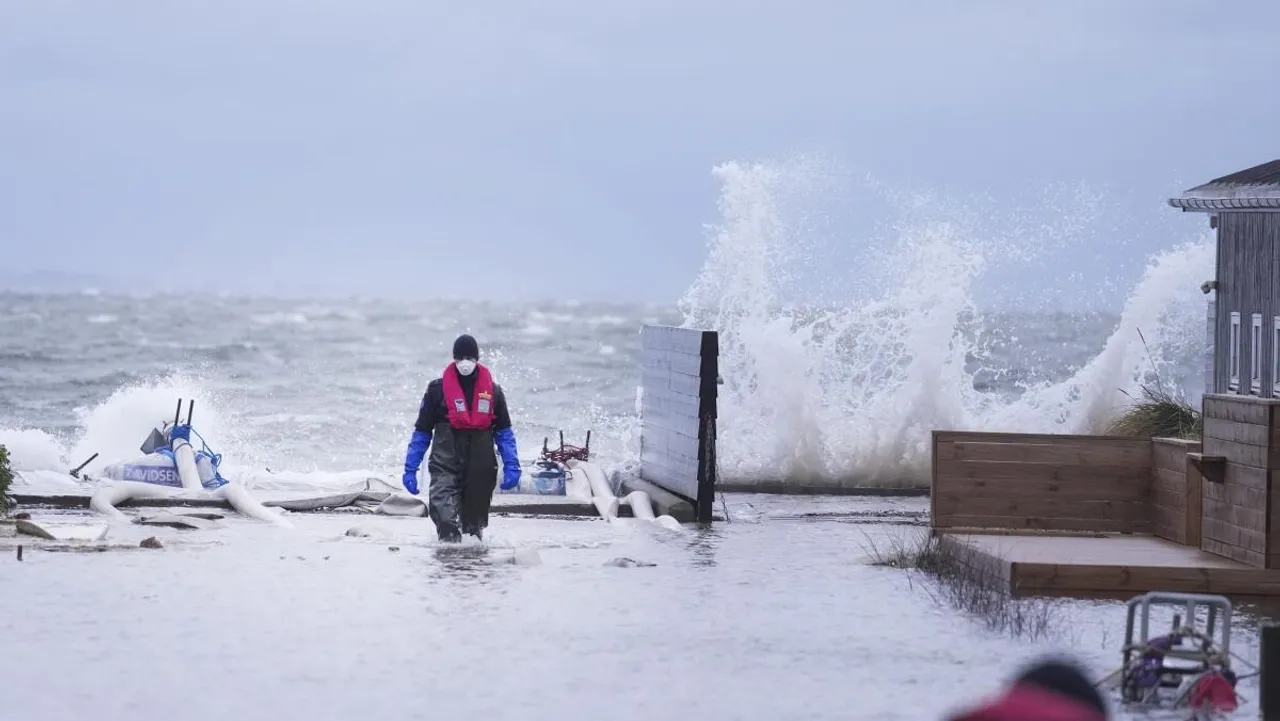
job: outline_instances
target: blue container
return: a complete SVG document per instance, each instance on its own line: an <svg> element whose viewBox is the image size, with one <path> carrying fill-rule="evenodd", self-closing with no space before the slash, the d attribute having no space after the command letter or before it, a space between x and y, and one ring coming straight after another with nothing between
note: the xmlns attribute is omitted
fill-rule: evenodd
<svg viewBox="0 0 1280 721"><path fill-rule="evenodd" d="M557 464L541 461L535 464L535 470L530 474L534 493L540 495L566 495L566 473L563 467Z"/></svg>

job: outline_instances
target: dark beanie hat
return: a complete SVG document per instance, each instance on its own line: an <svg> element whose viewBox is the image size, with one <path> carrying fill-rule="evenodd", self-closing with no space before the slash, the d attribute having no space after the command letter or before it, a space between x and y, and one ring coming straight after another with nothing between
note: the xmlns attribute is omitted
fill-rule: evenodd
<svg viewBox="0 0 1280 721"><path fill-rule="evenodd" d="M458 360L465 358L479 359L479 351L477 342L470 334L463 334L456 339L453 345L453 359Z"/></svg>
<svg viewBox="0 0 1280 721"><path fill-rule="evenodd" d="M1103 698L1078 665L1064 660L1045 660L1030 666L1018 676L1017 682L1033 684L1041 688L1059 693L1092 707L1102 713L1106 714L1106 707Z"/></svg>

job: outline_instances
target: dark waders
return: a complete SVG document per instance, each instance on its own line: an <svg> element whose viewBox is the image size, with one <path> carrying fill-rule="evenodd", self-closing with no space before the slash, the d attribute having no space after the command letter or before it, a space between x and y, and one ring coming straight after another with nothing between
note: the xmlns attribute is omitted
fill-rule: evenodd
<svg viewBox="0 0 1280 721"><path fill-rule="evenodd" d="M434 428L428 464L430 479L428 508L430 517L436 526L439 540L453 542L460 541L462 533L480 537L487 526L492 495L497 484L498 466L492 431L486 430L455 430L447 423L440 423Z"/></svg>

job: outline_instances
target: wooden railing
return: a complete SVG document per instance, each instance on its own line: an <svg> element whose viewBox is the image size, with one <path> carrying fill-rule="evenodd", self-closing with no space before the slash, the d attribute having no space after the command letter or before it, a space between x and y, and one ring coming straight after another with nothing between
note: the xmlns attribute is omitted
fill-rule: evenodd
<svg viewBox="0 0 1280 721"><path fill-rule="evenodd" d="M1071 531L1113 533L1147 533L1257 568L1280 569L1280 532L1272 532L1280 512L1280 497L1272 488L1280 479L1280 399L1207 393L1203 400L1203 442L1156 438L933 431L932 522L934 529L956 531Z"/></svg>
<svg viewBox="0 0 1280 721"><path fill-rule="evenodd" d="M1153 442L1147 438L1103 436L934 431L931 506L933 527L940 530L981 529L1148 533L1153 527Z"/></svg>

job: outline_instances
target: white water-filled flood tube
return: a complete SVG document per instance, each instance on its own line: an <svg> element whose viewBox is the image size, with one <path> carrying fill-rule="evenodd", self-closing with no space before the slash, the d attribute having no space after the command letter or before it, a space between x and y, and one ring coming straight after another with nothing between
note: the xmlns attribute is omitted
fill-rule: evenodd
<svg viewBox="0 0 1280 721"><path fill-rule="evenodd" d="M111 530L119 549L95 553L49 552L32 539L21 562L14 558L14 538L0 539L0 628L4 718L103 718L274 721L281 719L531 719L535 718L868 719L935 720L1002 689L1011 675L1043 653L1064 652L1083 662L1098 680L1118 667L1126 613L1120 601L1027 601L1050 620L1047 636L1017 638L947 605L919 574L870 563L869 550L921 532L927 499L787 498L731 495L726 502L730 520L676 534L645 520L493 518L485 544L440 545L427 518L333 513L305 514L288 530L229 513L218 528L193 531L127 524ZM1237 609L1233 652L1256 661L1256 629L1246 606ZM34 520L51 525L102 521L89 511L33 511ZM1243 679L1241 718L1256 715L1257 679ZM136 547L148 535L161 540L161 550Z"/></svg>

